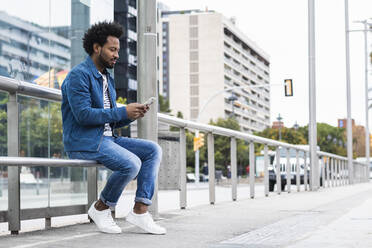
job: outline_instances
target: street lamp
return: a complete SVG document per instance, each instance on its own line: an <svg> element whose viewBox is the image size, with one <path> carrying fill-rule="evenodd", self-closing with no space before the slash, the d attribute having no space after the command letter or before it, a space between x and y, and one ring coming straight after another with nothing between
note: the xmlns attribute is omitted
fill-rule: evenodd
<svg viewBox="0 0 372 248"><path fill-rule="evenodd" d="M234 111L234 103L237 99L238 101L238 99L234 93L232 92L230 97L228 99L229 102L231 102L232 108L232 117L233 117L235 116Z"/></svg>
<svg viewBox="0 0 372 248"><path fill-rule="evenodd" d="M278 127L279 135L279 142L281 139L281 122L282 124L281 120L283 119L280 115L280 113L279 113L277 118L278 122L278 125L279 129Z"/></svg>
<svg viewBox="0 0 372 248"><path fill-rule="evenodd" d="M366 161L369 166L370 156L370 151L369 128L369 112L368 114L369 108L368 101L370 100L368 97L368 93L370 89L368 89L368 55L369 57L368 50L368 39L367 32L371 31L371 24L367 20L359 21L355 22L364 24L364 29L360 30L349 30L348 25L348 0L345 0L345 21L346 43L346 60L347 72L347 94L348 100L347 107L348 113L347 132L348 162L349 170L353 170L352 169L352 130L351 124L350 103L350 73L349 50L349 32L364 32L365 58L365 109L366 119L365 130L366 128L365 135L365 143L366 149L365 151ZM350 183L352 183L354 179L350 178ZM352 171L351 171L351 175L353 175Z"/></svg>
<svg viewBox="0 0 372 248"><path fill-rule="evenodd" d="M365 135L365 147L366 145L365 155L367 164L369 165L370 161L370 147L369 126L369 118L368 91L369 93L368 84L368 71L369 73L368 66L368 56L369 58L368 49L368 38L367 33L368 31L372 31L370 28L372 27L370 23L369 24L367 20L362 20L364 21L358 21L358 23L360 23L364 24L364 30L359 31L363 31L364 35L365 61L365 109L366 119L365 130L366 128Z"/></svg>
<svg viewBox="0 0 372 248"><path fill-rule="evenodd" d="M299 126L297 122L298 121L296 121L293 127L295 130L296 132L298 130Z"/></svg>

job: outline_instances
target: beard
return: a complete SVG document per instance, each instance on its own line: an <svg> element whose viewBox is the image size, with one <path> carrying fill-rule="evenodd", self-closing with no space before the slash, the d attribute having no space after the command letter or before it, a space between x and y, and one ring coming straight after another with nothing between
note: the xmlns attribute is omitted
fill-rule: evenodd
<svg viewBox="0 0 372 248"><path fill-rule="evenodd" d="M106 68L111 69L115 66L111 64L107 61L109 60L107 60L103 57L101 53L100 52L98 59L99 57L99 60L100 64L104 66Z"/></svg>

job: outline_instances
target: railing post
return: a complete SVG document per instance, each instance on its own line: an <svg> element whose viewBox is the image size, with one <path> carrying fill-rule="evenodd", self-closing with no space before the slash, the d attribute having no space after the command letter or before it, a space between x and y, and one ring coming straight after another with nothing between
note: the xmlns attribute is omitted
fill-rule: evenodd
<svg viewBox="0 0 372 248"><path fill-rule="evenodd" d="M276 177L277 193L280 194L281 194L281 179L280 162L280 147L277 147L276 152Z"/></svg>
<svg viewBox="0 0 372 248"><path fill-rule="evenodd" d="M187 171L186 158L186 137L185 128L180 128L180 144L179 142L180 150L180 207L181 209L185 209L187 205L187 196L186 175Z"/></svg>
<svg viewBox="0 0 372 248"><path fill-rule="evenodd" d="M287 192L290 193L291 191L291 172L290 155L290 149L287 148L286 151L286 176Z"/></svg>
<svg viewBox="0 0 372 248"><path fill-rule="evenodd" d="M296 180L297 192L300 192L300 167L299 156L299 152L300 151L296 150Z"/></svg>
<svg viewBox="0 0 372 248"><path fill-rule="evenodd" d="M337 159L333 158L332 160L331 167L331 184L333 188L335 186L334 177L334 172L335 160Z"/></svg>
<svg viewBox="0 0 372 248"><path fill-rule="evenodd" d="M254 147L254 143L252 140L249 145L249 173L250 191L250 197L253 199L255 195L255 160Z"/></svg>
<svg viewBox="0 0 372 248"><path fill-rule="evenodd" d="M340 159L340 163L339 167L340 171L339 170L340 176L340 184L342 187L343 183L343 168L342 170L343 165L343 161L341 160Z"/></svg>
<svg viewBox="0 0 372 248"><path fill-rule="evenodd" d="M97 180L97 172L98 168L96 167L89 167L87 170L87 184L88 190L87 188L88 198L88 203L87 208L89 208L93 202L97 200L98 193Z"/></svg>
<svg viewBox="0 0 372 248"><path fill-rule="evenodd" d="M338 160L336 166L336 186L340 186L340 164L341 160Z"/></svg>
<svg viewBox="0 0 372 248"><path fill-rule="evenodd" d="M322 157L321 160L321 172L322 188L325 188L325 169L326 161L326 157Z"/></svg>
<svg viewBox="0 0 372 248"><path fill-rule="evenodd" d="M346 185L348 185L348 172L347 168L348 170L347 165L347 161L344 160L344 176L345 174L344 178L345 182L343 183Z"/></svg>
<svg viewBox="0 0 372 248"><path fill-rule="evenodd" d="M343 159L342 164L343 178L343 184L344 186L347 185L347 180L346 182L347 177L346 170L345 162Z"/></svg>
<svg viewBox="0 0 372 248"><path fill-rule="evenodd" d="M326 166L326 175L327 187L330 187L330 167L331 157L327 157Z"/></svg>
<svg viewBox="0 0 372 248"><path fill-rule="evenodd" d="M307 154L308 153L304 152L304 190L307 191L308 189L308 171L307 158Z"/></svg>
<svg viewBox="0 0 372 248"><path fill-rule="evenodd" d="M366 167L365 182L369 182L369 164L367 164Z"/></svg>
<svg viewBox="0 0 372 248"><path fill-rule="evenodd" d="M208 168L209 180L209 200L212 205L215 203L215 168L214 149L214 138L213 133L208 133L208 164L209 170Z"/></svg>
<svg viewBox="0 0 372 248"><path fill-rule="evenodd" d="M268 171L269 161L268 151L268 147L265 143L264 150L264 186L265 196L267 197L269 194L269 175Z"/></svg>
<svg viewBox="0 0 372 248"><path fill-rule="evenodd" d="M231 173L232 191L232 200L235 201L237 200L237 148L236 139L235 137L231 137L231 152L230 156L231 160Z"/></svg>
<svg viewBox="0 0 372 248"><path fill-rule="evenodd" d="M20 203L20 166L9 166L8 169L8 227L12 234L18 234L21 226L20 223L20 212L21 208ZM8 152L8 156L19 156L19 105L17 99L17 94L9 93L9 99L7 105L7 136Z"/></svg>

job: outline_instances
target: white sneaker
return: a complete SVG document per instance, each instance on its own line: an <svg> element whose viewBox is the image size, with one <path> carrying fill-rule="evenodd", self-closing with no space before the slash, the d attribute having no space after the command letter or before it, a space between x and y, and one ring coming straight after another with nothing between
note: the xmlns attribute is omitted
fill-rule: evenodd
<svg viewBox="0 0 372 248"><path fill-rule="evenodd" d="M102 210L103 211L98 211L94 206L96 202L94 202L89 209L88 212L89 217L92 219L97 226L100 231L106 233L113 233L117 234L122 232L121 228L115 223L112 217L110 209Z"/></svg>
<svg viewBox="0 0 372 248"><path fill-rule="evenodd" d="M128 222L144 230L149 233L154 234L166 234L166 229L160 226L153 221L151 214L147 212L143 214L137 214L132 211L127 215L126 219Z"/></svg>

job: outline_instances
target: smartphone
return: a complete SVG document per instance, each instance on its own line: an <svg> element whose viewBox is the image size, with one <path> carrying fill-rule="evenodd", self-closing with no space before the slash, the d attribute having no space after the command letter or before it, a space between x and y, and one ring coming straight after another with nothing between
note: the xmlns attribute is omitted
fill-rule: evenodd
<svg viewBox="0 0 372 248"><path fill-rule="evenodd" d="M149 106L155 102L156 98L154 97L150 97L147 101L143 103L144 105Z"/></svg>

